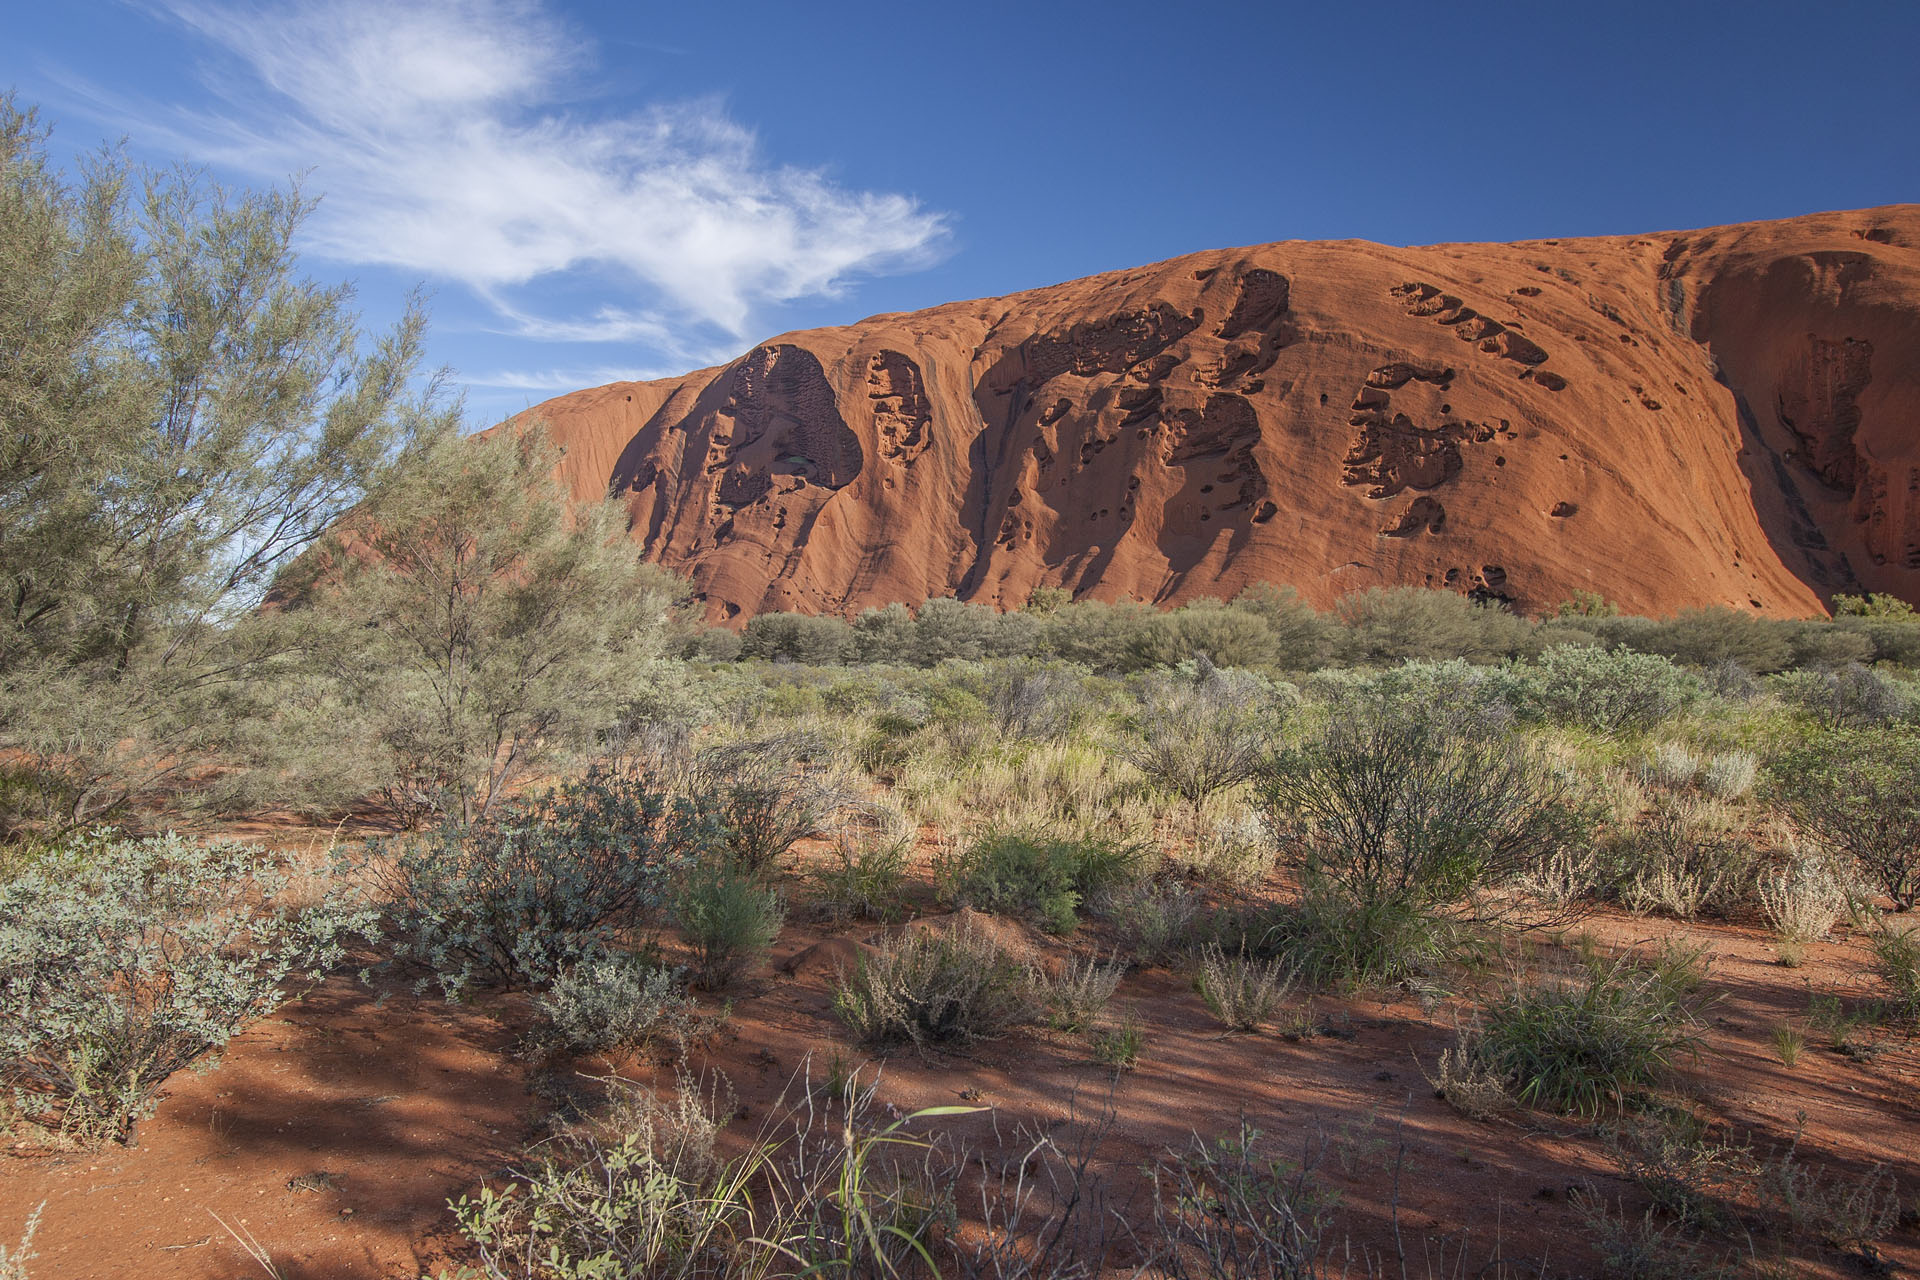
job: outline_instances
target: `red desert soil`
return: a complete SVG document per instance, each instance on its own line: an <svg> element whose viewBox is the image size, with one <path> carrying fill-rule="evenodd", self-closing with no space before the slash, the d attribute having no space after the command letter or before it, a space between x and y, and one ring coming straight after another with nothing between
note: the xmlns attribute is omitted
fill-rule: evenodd
<svg viewBox="0 0 1920 1280"><path fill-rule="evenodd" d="M249 1232L292 1280L411 1280L459 1257L445 1203L507 1165L552 1109L512 1050L529 1021L524 1000L493 995L459 1007L388 982L372 992L343 976L241 1035L211 1071L180 1073L133 1146L91 1153L38 1151L24 1144L0 1159L0 1238L45 1201L35 1279L235 1280L260 1273L208 1211ZM1128 977L1116 1003L1136 1010L1147 1038L1139 1066L1111 1089L1077 1037L1035 1031L942 1059L899 1054L883 1062L879 1098L900 1112L969 1100L991 1111L940 1123L989 1160L1017 1155L1020 1131L1067 1135L1111 1106L1111 1124L1098 1164L1117 1205L1138 1193L1138 1168L1163 1148L1231 1131L1243 1117L1293 1155L1325 1139L1321 1171L1343 1198L1336 1236L1378 1250L1390 1243L1393 1168L1401 1151L1400 1226L1418 1276L1423 1256L1455 1256L1466 1227L1471 1275L1497 1247L1507 1260L1546 1262L1555 1277L1595 1274L1588 1233L1568 1190L1589 1183L1637 1217L1648 1203L1617 1171L1588 1125L1531 1112L1487 1122L1466 1119L1437 1099L1423 1075L1473 1008L1470 991L1424 1008L1406 997L1313 997L1314 1038L1223 1034L1181 975L1154 968ZM1886 1038L1884 1052L1855 1063L1810 1037L1796 1067L1783 1067L1771 1044L1774 1026L1804 1023L1809 990L1866 995L1859 939L1816 944L1799 970L1778 967L1765 935L1747 927L1674 923L1612 914L1585 925L1608 946L1677 939L1706 945L1717 1002L1687 1078L1696 1106L1715 1117L1718 1132L1765 1155L1802 1134L1801 1155L1854 1176L1888 1162L1909 1202L1920 1187L1920 1055L1910 1040ZM811 1052L816 1080L841 1038L829 1006L837 955L880 930L870 924L836 931L789 927L768 962L735 992L728 1027L687 1065L710 1080L722 1074L742 1106L730 1133L739 1141L775 1122ZM1062 942L996 919L987 926L1040 960L1105 951L1096 926ZM1920 1267L1920 1241L1909 1223L1881 1245L1882 1258L1907 1272ZM1842 1277L1850 1264L1805 1245L1794 1275ZM588 1093L594 1087L569 1071L606 1072L609 1063L563 1064L549 1085ZM673 1087L669 1066L611 1063L657 1088Z"/></svg>
<svg viewBox="0 0 1920 1280"><path fill-rule="evenodd" d="M1062 586L1083 597L1175 603L1267 582L1294 584L1316 606L1374 584L1446 587L1535 609L1588 589L1646 615L1711 604L1793 616L1819 612L1834 591L1873 590L1920 601L1920 206L1902 205L1692 231L1603 238L1397 248L1359 241L1291 242L1207 252L1040 289L780 336L715 370L574 392L534 408L568 451L561 469L579 497L621 496L648 557L691 577L717 619L775 609L834 614L943 595L1017 608L1036 586Z"/></svg>

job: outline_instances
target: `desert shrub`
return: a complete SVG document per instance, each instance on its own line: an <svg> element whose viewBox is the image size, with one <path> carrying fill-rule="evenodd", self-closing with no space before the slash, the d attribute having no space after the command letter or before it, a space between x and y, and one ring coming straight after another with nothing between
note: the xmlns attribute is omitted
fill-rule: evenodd
<svg viewBox="0 0 1920 1280"><path fill-rule="evenodd" d="M1889 677L1856 661L1837 667L1789 671L1772 678L1771 685L1781 700L1827 729L1873 726L1900 718L1912 709L1911 691Z"/></svg>
<svg viewBox="0 0 1920 1280"><path fill-rule="evenodd" d="M1834 669L1871 662L1876 655L1876 646L1870 636L1854 628L1837 627L1825 620L1805 620L1785 624L1784 635L1790 650L1790 665L1796 668Z"/></svg>
<svg viewBox="0 0 1920 1280"><path fill-rule="evenodd" d="M947 897L989 911L1034 915L1050 932L1070 933L1078 924L1077 909L1087 894L1136 878L1145 853L1138 844L1103 836L1058 834L1036 829L1019 830L989 830L969 843L952 866L941 869Z"/></svg>
<svg viewBox="0 0 1920 1280"><path fill-rule="evenodd" d="M342 937L372 925L372 912L334 889L300 884L297 864L282 854L227 842L196 846L174 835L135 842L100 835L72 841L0 889L0 1075L19 1114L86 1142L119 1139L146 1114L166 1076L222 1046L247 1023L271 1010L297 988L316 983L343 958Z"/></svg>
<svg viewBox="0 0 1920 1280"><path fill-rule="evenodd" d="M1192 890L1176 880L1151 879L1097 893L1089 901L1089 910L1109 921L1124 950L1138 964L1162 963L1184 948L1200 905Z"/></svg>
<svg viewBox="0 0 1920 1280"><path fill-rule="evenodd" d="M1259 885L1273 869L1276 854L1273 837L1260 813L1239 805L1232 811L1209 818L1203 815L1190 843L1168 851L1170 863L1181 872L1234 891L1247 891Z"/></svg>
<svg viewBox="0 0 1920 1280"><path fill-rule="evenodd" d="M1819 1168L1800 1158L1798 1135L1788 1148L1762 1162L1756 1181L1761 1206L1782 1216L1796 1238L1817 1239L1835 1248L1864 1253L1887 1235L1897 1226L1903 1208L1897 1183L1885 1163L1876 1163L1860 1174L1851 1177Z"/></svg>
<svg viewBox="0 0 1920 1280"><path fill-rule="evenodd" d="M698 981L708 991L723 991L774 942L785 919L785 908L778 890L763 883L759 877L723 855L701 859L684 872L672 903L673 920L695 952Z"/></svg>
<svg viewBox="0 0 1920 1280"><path fill-rule="evenodd" d="M1104 1010L1125 973L1124 965L1101 961L1095 957L1084 957L1068 961L1055 976L1040 975L1035 982L1036 995L1047 1011L1047 1023L1056 1030L1078 1032L1090 1027Z"/></svg>
<svg viewBox="0 0 1920 1280"><path fill-rule="evenodd" d="M1608 1149L1623 1175L1638 1185L1661 1211L1681 1221L1707 1228L1725 1225L1724 1203L1735 1197L1753 1169L1750 1149L1711 1135L1697 1117L1677 1108L1655 1109L1627 1117L1606 1136Z"/></svg>
<svg viewBox="0 0 1920 1280"><path fill-rule="evenodd" d="M1482 890L1510 887L1552 854L1585 838L1569 780L1537 751L1506 729L1480 724L1463 727L1363 702L1337 706L1330 724L1309 743L1277 753L1264 764L1257 786L1274 828L1307 880L1369 911L1383 907L1425 913L1469 907L1475 915L1497 914L1502 908L1490 900L1473 901Z"/></svg>
<svg viewBox="0 0 1920 1280"><path fill-rule="evenodd" d="M671 1102L657 1102L640 1090L625 1090L616 1124L566 1129L538 1150L536 1159L515 1173L505 1189L484 1188L451 1204L460 1230L475 1247L488 1276L503 1280L580 1280L602 1276L696 1277L723 1274L739 1242L753 1234L754 1215L746 1183L766 1162L762 1150L722 1167L713 1149L721 1123L714 1108L685 1081Z"/></svg>
<svg viewBox="0 0 1920 1280"><path fill-rule="evenodd" d="M1404 708L1411 714L1462 726L1507 726L1532 696L1532 683L1526 669L1516 664L1477 664L1457 657L1444 660L1411 660L1378 671L1348 674L1347 693L1361 692L1385 706Z"/></svg>
<svg viewBox="0 0 1920 1280"><path fill-rule="evenodd" d="M1196 1135L1184 1150L1166 1154L1151 1167L1152 1211L1149 1240L1153 1273L1171 1280L1221 1280L1257 1276L1281 1280L1305 1280L1322 1274L1322 1246L1338 1199L1315 1175L1311 1158L1295 1162L1278 1156L1260 1132L1243 1121L1237 1133L1208 1143Z"/></svg>
<svg viewBox="0 0 1920 1280"><path fill-rule="evenodd" d="M1273 1016L1293 986L1293 973L1279 961L1257 959L1242 952L1231 955L1217 946L1208 946L1196 958L1193 985L1210 1012L1231 1030L1255 1031Z"/></svg>
<svg viewBox="0 0 1920 1280"><path fill-rule="evenodd" d="M1804 832L1829 849L1857 863L1862 872L1884 888L1898 910L1910 909L1920 897L1920 732L1886 727L1834 731L1789 745L1769 763L1776 793Z"/></svg>
<svg viewBox="0 0 1920 1280"><path fill-rule="evenodd" d="M739 658L815 665L839 664L853 660L858 652L853 628L841 618L780 612L760 613L750 619L740 637L738 652Z"/></svg>
<svg viewBox="0 0 1920 1280"><path fill-rule="evenodd" d="M1750 793L1758 778L1759 758L1750 751L1737 749L1728 752L1716 753L1707 760L1699 776L1699 784L1708 794L1724 800L1736 800Z"/></svg>
<svg viewBox="0 0 1920 1280"><path fill-rule="evenodd" d="M1645 786L1677 791L1693 788L1704 766L1701 757L1686 745L1675 742L1662 742L1655 745L1645 758L1640 761L1636 769L1639 780Z"/></svg>
<svg viewBox="0 0 1920 1280"><path fill-rule="evenodd" d="M1435 973L1468 939L1461 923L1435 914L1411 900L1391 896L1373 899L1357 896L1338 885L1309 878L1298 901L1245 918L1259 929L1247 942L1259 953L1283 958L1293 969L1316 982L1372 986L1411 982Z"/></svg>
<svg viewBox="0 0 1920 1280"><path fill-rule="evenodd" d="M680 973L632 955L596 957L558 973L549 990L534 999L561 1044L576 1052L596 1052L617 1048L644 1048L669 1042L677 1053L713 1025L687 993Z"/></svg>
<svg viewBox="0 0 1920 1280"><path fill-rule="evenodd" d="M992 940L968 928L943 932L911 929L882 944L873 955L862 956L851 973L842 973L833 999L836 1013L862 1043L880 1050L907 1044L920 1048L946 1044L963 1044L996 1037L1034 1017L1030 971L1001 952Z"/></svg>
<svg viewBox="0 0 1920 1280"><path fill-rule="evenodd" d="M538 797L506 804L494 819L470 826L449 822L419 838L369 842L360 860L384 893L387 914L403 939L399 953L426 963L450 998L477 980L509 984L543 984L562 968L603 953L665 901L673 872L716 837L711 823L630 773L597 768Z"/></svg>
<svg viewBox="0 0 1920 1280"><path fill-rule="evenodd" d="M893 836L883 832L842 833L837 839L824 867L813 869L814 911L835 923L860 918L883 920L893 918L899 907L913 841L909 835Z"/></svg>
<svg viewBox="0 0 1920 1280"><path fill-rule="evenodd" d="M1543 651L1536 660L1529 712L1537 717L1606 734L1644 733L1697 701L1703 691L1701 682L1663 657L1619 647L1612 649L1558 644Z"/></svg>
<svg viewBox="0 0 1920 1280"><path fill-rule="evenodd" d="M1665 964L1646 965L1627 954L1611 960L1590 959L1571 973L1545 975L1531 982L1516 983L1506 995L1485 1007L1475 1052L1479 1060L1505 1080L1516 1097L1527 1105L1589 1115L1621 1106L1666 1079L1680 1055L1691 1050L1696 1042L1689 976Z"/></svg>
<svg viewBox="0 0 1920 1280"><path fill-rule="evenodd" d="M1234 599L1231 606L1234 610L1257 615L1266 623L1271 638L1271 649L1252 665L1262 665L1286 671L1312 671L1325 664L1331 657L1338 641L1338 625L1320 615L1302 599L1293 587L1256 583Z"/></svg>
<svg viewBox="0 0 1920 1280"><path fill-rule="evenodd" d="M1141 704L1135 723L1138 738L1127 753L1134 765L1156 785L1185 801L1196 816L1211 795L1251 778L1279 725L1279 714L1285 707L1256 676L1219 670L1203 659L1185 671L1146 678L1141 685Z"/></svg>
<svg viewBox="0 0 1920 1280"><path fill-rule="evenodd" d="M1277 641L1265 619L1258 614L1224 606L1217 600L1196 600L1176 610L1153 617L1134 635L1129 648L1136 667L1168 666L1203 660L1222 667L1248 667L1271 662Z"/></svg>
<svg viewBox="0 0 1920 1280"><path fill-rule="evenodd" d="M1686 920L1710 912L1724 916L1745 902L1753 891L1757 855L1739 835L1719 829L1706 809L1683 799L1662 799L1621 840L1622 875L1617 891L1624 905L1636 912L1658 911Z"/></svg>
<svg viewBox="0 0 1920 1280"><path fill-rule="evenodd" d="M1071 734L1084 719L1085 705L1079 674L1069 667L1027 663L1001 665L990 678L986 704L1002 738L1057 739Z"/></svg>
<svg viewBox="0 0 1920 1280"><path fill-rule="evenodd" d="M1664 1219L1652 1208L1636 1220L1627 1216L1624 1211L1609 1210L1597 1197L1581 1197L1580 1210L1602 1264L1601 1275L1608 1280L1738 1280L1750 1274L1731 1251L1701 1233L1696 1223Z"/></svg>
<svg viewBox="0 0 1920 1280"><path fill-rule="evenodd" d="M1872 969L1886 989L1889 1011L1893 1017L1914 1028L1920 1029L1920 927L1898 928L1882 925L1871 936Z"/></svg>
<svg viewBox="0 0 1920 1280"><path fill-rule="evenodd" d="M756 875L764 875L798 841L813 834L848 799L842 790L826 782L805 758L820 748L808 735L790 734L708 748L697 755L689 784L695 805L717 822L725 848L741 868Z"/></svg>
<svg viewBox="0 0 1920 1280"><path fill-rule="evenodd" d="M1343 644L1352 660L1369 663L1388 663L1411 659L1492 661L1525 651L1532 624L1494 605L1478 603L1453 592L1411 587L1376 587L1341 598L1333 612L1346 631Z"/></svg>
<svg viewBox="0 0 1920 1280"><path fill-rule="evenodd" d="M1511 1107L1505 1080L1476 1053L1474 1035L1468 1028L1458 1028L1454 1045L1443 1049L1437 1058L1433 1072L1422 1071L1438 1097L1462 1114L1474 1119L1486 1120Z"/></svg>
<svg viewBox="0 0 1920 1280"><path fill-rule="evenodd" d="M1825 858L1797 855L1784 865L1759 876L1755 891L1765 920L1779 938L1789 944L1800 945L1825 938L1847 910L1849 901L1848 887Z"/></svg>
<svg viewBox="0 0 1920 1280"><path fill-rule="evenodd" d="M37 1256L31 1249L33 1239L37 1232L44 1207L44 1201L28 1215L19 1240L12 1249L0 1243L0 1280L30 1280L26 1264Z"/></svg>
<svg viewBox="0 0 1920 1280"><path fill-rule="evenodd" d="M1736 662L1750 672L1766 674L1784 669L1793 659L1788 625L1725 608L1704 608L1683 611L1670 618L1630 629L1626 643L1643 653L1660 654L1698 668L1726 661Z"/></svg>

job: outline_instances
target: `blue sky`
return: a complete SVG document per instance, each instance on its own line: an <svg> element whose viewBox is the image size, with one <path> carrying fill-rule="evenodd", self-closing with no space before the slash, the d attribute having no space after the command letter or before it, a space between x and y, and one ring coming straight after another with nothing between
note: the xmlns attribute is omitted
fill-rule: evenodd
<svg viewBox="0 0 1920 1280"><path fill-rule="evenodd" d="M1025 288L1210 247L1294 238L1362 238L1401 244L1651 231L1920 199L1920 5L1909 3L1422 4L1050 3L597 4L531 0L137 0L6 1L0 81L43 109L65 154L121 137L140 160L195 162L234 182L262 185L298 173L324 199L303 246L314 275L355 280L368 321L385 323L417 282L433 291L433 355L465 390L475 426L570 388L714 364L779 331Z"/></svg>

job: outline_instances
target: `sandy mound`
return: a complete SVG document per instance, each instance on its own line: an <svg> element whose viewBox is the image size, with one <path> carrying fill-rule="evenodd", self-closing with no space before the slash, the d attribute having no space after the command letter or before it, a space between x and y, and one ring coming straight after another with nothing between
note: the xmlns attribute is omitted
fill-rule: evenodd
<svg viewBox="0 0 1920 1280"><path fill-rule="evenodd" d="M1293 584L1319 606L1373 584L1429 584L1539 609L1584 588L1656 615L1696 604L1806 615L1835 591L1873 589L1920 600L1920 206L1907 205L1673 234L1401 249L1360 242L1292 242L1200 254L1033 291L778 337L717 370L578 392L538 407L568 451L563 471L579 496L622 495L647 556L692 578L717 619L777 608L836 613L948 594L1010 608L1043 584L1104 600L1229 597L1255 581Z"/></svg>

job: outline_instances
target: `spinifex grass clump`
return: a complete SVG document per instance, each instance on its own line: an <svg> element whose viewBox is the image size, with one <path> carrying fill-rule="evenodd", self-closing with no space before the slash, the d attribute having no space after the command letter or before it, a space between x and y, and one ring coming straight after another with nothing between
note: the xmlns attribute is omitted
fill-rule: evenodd
<svg viewBox="0 0 1920 1280"><path fill-rule="evenodd" d="M1694 1049L1699 1037L1694 1011L1698 969L1685 955L1672 955L1650 965L1629 954L1612 959L1589 958L1573 971L1516 983L1507 995L1486 1007L1474 1055L1504 1081L1517 1099L1529 1105L1585 1115L1623 1107L1666 1079L1680 1058Z"/></svg>
<svg viewBox="0 0 1920 1280"><path fill-rule="evenodd" d="M881 1049L907 1044L922 1047L966 1043L994 1037L1031 1020L1036 1010L1029 970L1001 952L992 940L968 928L946 933L912 929L883 944L874 954L862 957L851 972L842 974L834 999L834 1010L862 1043Z"/></svg>
<svg viewBox="0 0 1920 1280"><path fill-rule="evenodd" d="M223 1045L246 1024L273 1009L297 986L314 984L342 959L342 937L371 927L373 912L329 887L295 893L296 869L286 855L228 842L198 847L174 835L136 842L102 836L72 842L50 853L0 891L0 1074L18 1113L83 1141L118 1140L147 1112L166 1076Z"/></svg>

